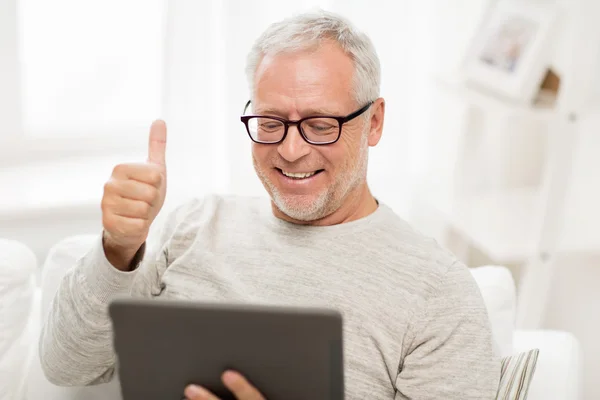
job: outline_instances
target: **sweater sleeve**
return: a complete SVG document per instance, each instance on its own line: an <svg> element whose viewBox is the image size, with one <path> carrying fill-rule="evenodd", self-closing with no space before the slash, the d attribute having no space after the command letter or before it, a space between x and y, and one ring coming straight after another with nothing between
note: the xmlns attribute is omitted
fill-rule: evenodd
<svg viewBox="0 0 600 400"><path fill-rule="evenodd" d="M454 263L442 278L437 289L429 299L422 314L414 317L415 322L411 327L407 338L408 348L396 379L396 400L405 399L459 399L463 400L474 399L480 400L495 399L500 376L500 362L494 354L490 323L480 291L467 268L459 263Z"/></svg>
<svg viewBox="0 0 600 400"><path fill-rule="evenodd" d="M39 347L41 366L48 380L55 384L63 386L81 386L107 382L113 377L116 356L112 349L111 322L108 313L108 304L114 296L130 294L136 276L141 271L123 272L118 270L109 263L104 254L101 238L98 238L91 250L77 262L74 268L70 268L62 279L42 328Z"/></svg>
<svg viewBox="0 0 600 400"><path fill-rule="evenodd" d="M137 268L130 272L123 272L113 267L105 257L101 237L95 242L93 248L72 267L68 271L62 279L42 328L39 343L39 354L42 368L49 381L59 386L84 386L105 383L111 380L115 372L116 356L113 346L112 322L108 313L108 305L115 296L150 297L159 295L161 291L160 283L162 274L168 266L168 247L171 236L176 228L177 220L174 214L181 212L182 206L169 214L155 235L149 237L145 251Z"/></svg>

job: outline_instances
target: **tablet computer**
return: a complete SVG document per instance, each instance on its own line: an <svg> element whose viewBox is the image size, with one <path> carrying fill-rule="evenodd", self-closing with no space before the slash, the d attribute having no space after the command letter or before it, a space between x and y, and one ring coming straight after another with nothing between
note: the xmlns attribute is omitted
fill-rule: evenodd
<svg viewBox="0 0 600 400"><path fill-rule="evenodd" d="M211 303L171 300L119 298L112 301L108 308L114 331L114 345L118 360L117 372L120 380L123 400L160 400L181 399L186 386L191 383L202 385L224 400L235 399L221 382L221 374L228 369L239 371L268 399L303 400L342 400L344 395L342 316L338 311L324 308L300 308L277 306Z"/></svg>

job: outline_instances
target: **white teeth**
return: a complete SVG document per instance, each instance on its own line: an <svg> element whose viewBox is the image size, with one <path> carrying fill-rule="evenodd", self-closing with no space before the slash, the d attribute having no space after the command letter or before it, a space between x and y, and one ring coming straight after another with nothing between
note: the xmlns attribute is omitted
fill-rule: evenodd
<svg viewBox="0 0 600 400"><path fill-rule="evenodd" d="M286 176L291 178L302 179L307 178L312 176L317 172L315 171L307 173L293 173L287 172L282 170L282 173Z"/></svg>

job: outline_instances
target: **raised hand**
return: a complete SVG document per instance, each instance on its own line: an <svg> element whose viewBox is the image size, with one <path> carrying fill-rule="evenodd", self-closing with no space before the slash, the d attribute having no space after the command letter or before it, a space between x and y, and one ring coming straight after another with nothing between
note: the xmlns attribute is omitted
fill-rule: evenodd
<svg viewBox="0 0 600 400"><path fill-rule="evenodd" d="M165 121L157 120L150 127L148 157L146 163L138 163L120 164L115 167L110 178L104 186L104 192L101 205L102 212L103 236L104 251L109 262L115 267L124 271L130 269L130 265L136 253L145 242L151 225L163 205L166 194L167 178L165 157L167 133Z"/></svg>

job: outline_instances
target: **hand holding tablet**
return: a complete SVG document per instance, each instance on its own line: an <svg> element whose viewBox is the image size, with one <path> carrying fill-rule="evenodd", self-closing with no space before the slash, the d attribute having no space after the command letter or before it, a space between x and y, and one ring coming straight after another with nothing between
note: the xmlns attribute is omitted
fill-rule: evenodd
<svg viewBox="0 0 600 400"><path fill-rule="evenodd" d="M226 371L222 377L223 383L238 400L265 400L264 396L242 375L235 371ZM186 399L193 400L219 400L218 397L206 389L198 385L192 384L187 387L184 392Z"/></svg>
<svg viewBox="0 0 600 400"><path fill-rule="evenodd" d="M150 400L181 399L184 393L188 399L256 400L260 399L311 400L327 399L340 400L344 398L342 317L336 310L317 308L302 308L233 304L201 303L187 301L136 299L127 298L113 301L110 305L109 312L114 327L114 344L118 359L118 370L124 400ZM194 384L211 394L193 394Z"/></svg>

